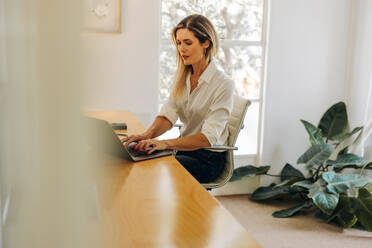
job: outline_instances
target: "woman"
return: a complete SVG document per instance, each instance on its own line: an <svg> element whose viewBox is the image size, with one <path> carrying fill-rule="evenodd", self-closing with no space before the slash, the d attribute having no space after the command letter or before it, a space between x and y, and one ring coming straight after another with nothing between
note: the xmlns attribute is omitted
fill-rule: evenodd
<svg viewBox="0 0 372 248"><path fill-rule="evenodd" d="M171 95L160 111L152 125L142 134L130 136L126 141L126 145L136 141L135 149L139 150L151 147L150 153L156 150L172 149L177 151L175 157L200 183L210 182L217 178L223 170L226 159L226 152L217 152L202 148L207 148L213 145L226 145L228 136L227 123L232 109L234 84L225 74L216 67L213 58L218 49L218 39L212 23L205 17L201 15L191 15L182 20L172 31L172 39L177 48L177 55L178 67ZM172 127L179 117L183 125L180 138L165 140L154 140Z"/></svg>

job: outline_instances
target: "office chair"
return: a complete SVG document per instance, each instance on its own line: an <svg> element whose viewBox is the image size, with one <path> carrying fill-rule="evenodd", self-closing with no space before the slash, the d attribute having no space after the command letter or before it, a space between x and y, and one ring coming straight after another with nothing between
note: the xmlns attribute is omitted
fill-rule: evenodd
<svg viewBox="0 0 372 248"><path fill-rule="evenodd" d="M219 177L212 182L206 183L202 183L203 187L209 190L220 187L226 184L230 179L233 173L234 167L234 157L233 151L239 149L235 145L238 135L240 131L244 127L243 123L246 112L251 103L249 100L234 94L234 101L232 111L229 119L227 124L229 133L228 142L227 146L217 146L215 145L207 149L209 150L222 151L227 151L227 157L225 167L223 171ZM181 128L183 126L176 123L175 127Z"/></svg>

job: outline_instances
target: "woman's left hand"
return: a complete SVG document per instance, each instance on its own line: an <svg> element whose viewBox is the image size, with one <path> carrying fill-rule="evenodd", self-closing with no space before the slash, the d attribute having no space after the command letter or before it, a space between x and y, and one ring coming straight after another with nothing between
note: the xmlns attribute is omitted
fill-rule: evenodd
<svg viewBox="0 0 372 248"><path fill-rule="evenodd" d="M138 142L134 147L134 149L139 150L145 150L149 147L152 147L152 149L147 153L150 154L157 150L162 150L169 149L168 145L167 144L163 139L163 141L161 140L149 139L147 140L143 140Z"/></svg>

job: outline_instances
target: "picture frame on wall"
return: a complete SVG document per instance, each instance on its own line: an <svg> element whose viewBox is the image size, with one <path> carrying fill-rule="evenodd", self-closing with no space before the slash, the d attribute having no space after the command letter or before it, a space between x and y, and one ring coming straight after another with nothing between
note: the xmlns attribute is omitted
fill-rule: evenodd
<svg viewBox="0 0 372 248"><path fill-rule="evenodd" d="M113 33L120 34L122 31L122 0L83 0L83 28L84 32L101 33Z"/></svg>

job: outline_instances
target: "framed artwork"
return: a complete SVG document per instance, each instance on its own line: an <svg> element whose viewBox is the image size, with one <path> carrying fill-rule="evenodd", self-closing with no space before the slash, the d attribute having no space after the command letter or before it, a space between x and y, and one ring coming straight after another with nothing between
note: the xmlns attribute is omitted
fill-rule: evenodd
<svg viewBox="0 0 372 248"><path fill-rule="evenodd" d="M84 31L90 32L101 33L121 33L121 26L122 19L121 14L122 10L122 0L83 0L83 27Z"/></svg>

